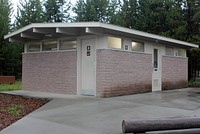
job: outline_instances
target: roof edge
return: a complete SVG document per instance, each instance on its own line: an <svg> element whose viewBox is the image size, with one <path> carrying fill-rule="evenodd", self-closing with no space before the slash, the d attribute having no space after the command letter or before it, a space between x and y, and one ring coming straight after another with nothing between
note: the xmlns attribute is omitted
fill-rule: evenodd
<svg viewBox="0 0 200 134"><path fill-rule="evenodd" d="M119 31L120 31L128 33L133 34L133 30L134 32L134 34L145 37L152 38L158 40L160 40L170 42L177 44L185 45L186 46L199 48L199 45L191 43L184 41L179 40L168 37L158 35L154 34L141 31L137 30L124 27L120 26L118 26L110 24L100 23L100 25L104 28L110 29L114 30L119 29Z"/></svg>
<svg viewBox="0 0 200 134"><path fill-rule="evenodd" d="M104 23L98 22L75 22L71 23L33 23L19 29L4 36L4 39L6 39L32 28L39 28L60 27L58 28L67 27L86 27L98 27L107 29L112 30L114 30L131 34L134 34L140 36L162 41L170 42L176 44L178 44L189 47L193 47L198 48L199 46L199 45L183 41L162 36L149 33L132 29L124 27L111 24Z"/></svg>

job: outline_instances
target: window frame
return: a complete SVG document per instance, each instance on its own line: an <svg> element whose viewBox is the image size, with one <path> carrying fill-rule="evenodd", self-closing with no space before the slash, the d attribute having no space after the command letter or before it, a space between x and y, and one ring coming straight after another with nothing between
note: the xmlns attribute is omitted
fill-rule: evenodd
<svg viewBox="0 0 200 134"><path fill-rule="evenodd" d="M23 52L28 53L32 53L41 52L41 41L32 41L25 44L25 51ZM38 43L37 45L39 45L39 50L37 51L28 51L30 50L29 47L31 45L35 44Z"/></svg>
<svg viewBox="0 0 200 134"><path fill-rule="evenodd" d="M57 39L55 40L45 40L41 41L42 46L41 44L42 49L41 47L42 52L54 52L59 50L58 45L58 40ZM43 48L44 44L44 42L53 42L51 41L56 41L56 47L55 48L57 49L53 50L44 50L44 46ZM47 43L47 45L48 45L48 44Z"/></svg>
<svg viewBox="0 0 200 134"><path fill-rule="evenodd" d="M165 46L165 55L168 56L175 56L176 54L175 55L175 51L174 47L169 46ZM171 54L167 53L167 48L170 48L171 50Z"/></svg>
<svg viewBox="0 0 200 134"><path fill-rule="evenodd" d="M141 41L131 40L131 49L130 50L134 52L140 52L144 53L145 51L145 43ZM133 44L132 43L134 42L140 44L144 47L141 47L144 49L141 50L133 50Z"/></svg>
<svg viewBox="0 0 200 134"><path fill-rule="evenodd" d="M108 49L122 50L123 48L123 38L115 36L110 35L112 36L107 36L107 45ZM110 47L111 44L109 44L109 38L111 38L120 39L120 43L121 47L120 48L116 47ZM112 45L113 45L113 44L112 43Z"/></svg>
<svg viewBox="0 0 200 134"><path fill-rule="evenodd" d="M58 40L58 48L59 46L58 50L61 51L65 51L76 50L77 49L77 43L78 43L76 39L62 39ZM73 41L77 42L76 43L75 47L76 45L76 47L67 49L61 49L61 41L70 41L68 42Z"/></svg>

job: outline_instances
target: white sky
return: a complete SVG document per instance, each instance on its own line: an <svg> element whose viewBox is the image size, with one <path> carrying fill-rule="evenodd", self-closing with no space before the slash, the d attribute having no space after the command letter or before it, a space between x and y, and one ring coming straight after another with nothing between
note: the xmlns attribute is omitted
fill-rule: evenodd
<svg viewBox="0 0 200 134"><path fill-rule="evenodd" d="M16 15L17 11L17 5L19 1L20 0L11 0L12 4L13 12L11 19L12 23L14 20L14 16Z"/></svg>

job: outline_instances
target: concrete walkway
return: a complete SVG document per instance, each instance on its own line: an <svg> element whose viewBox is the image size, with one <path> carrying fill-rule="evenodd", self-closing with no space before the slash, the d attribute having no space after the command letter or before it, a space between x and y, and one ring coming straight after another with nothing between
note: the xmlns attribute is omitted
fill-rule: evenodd
<svg viewBox="0 0 200 134"><path fill-rule="evenodd" d="M167 117L197 116L200 116L200 89L194 89L186 88L188 89L175 90L160 92L149 93L126 96L107 98L83 97L77 96L49 94L41 93L20 91L18 92L14 92L15 94L19 94L37 97L53 97L54 99L50 102L17 122L5 129L0 132L0 134L81 134L121 134L121 124L122 120L141 119Z"/></svg>

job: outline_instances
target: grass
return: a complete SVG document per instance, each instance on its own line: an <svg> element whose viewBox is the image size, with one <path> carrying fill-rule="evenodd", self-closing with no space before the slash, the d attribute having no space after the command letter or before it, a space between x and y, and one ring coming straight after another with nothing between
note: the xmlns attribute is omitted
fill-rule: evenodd
<svg viewBox="0 0 200 134"><path fill-rule="evenodd" d="M7 112L12 115L14 116L18 116L22 114L22 110L20 109L24 108L20 105L12 104L14 105L11 105L8 109L7 107Z"/></svg>
<svg viewBox="0 0 200 134"><path fill-rule="evenodd" d="M4 109L0 109L0 112L4 112L8 113L13 116L20 116L22 114L23 106L21 105L15 104L11 104L10 106Z"/></svg>
<svg viewBox="0 0 200 134"><path fill-rule="evenodd" d="M196 87L194 86L200 87L200 77L196 77L195 82L194 80L190 80L189 82L189 86L193 86Z"/></svg>
<svg viewBox="0 0 200 134"><path fill-rule="evenodd" d="M17 81L13 84L0 84L0 91L8 91L21 90L21 81Z"/></svg>

